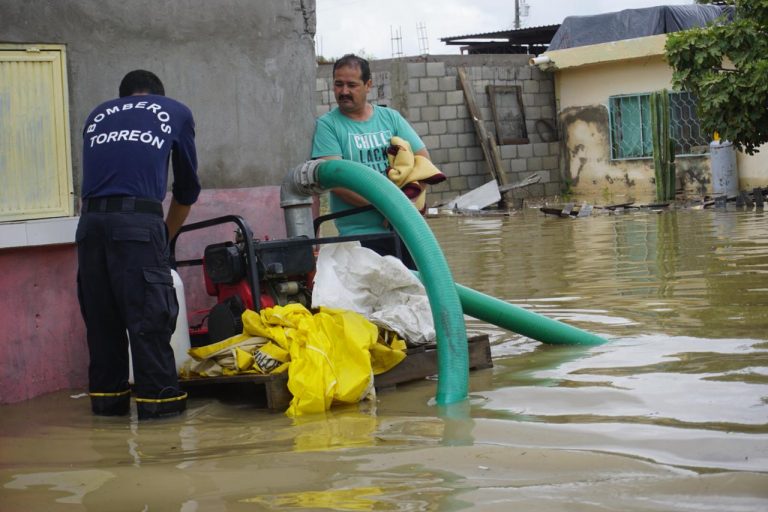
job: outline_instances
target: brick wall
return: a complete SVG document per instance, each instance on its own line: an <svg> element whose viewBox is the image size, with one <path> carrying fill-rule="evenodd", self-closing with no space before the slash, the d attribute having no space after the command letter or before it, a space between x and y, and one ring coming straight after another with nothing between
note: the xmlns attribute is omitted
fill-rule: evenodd
<svg viewBox="0 0 768 512"><path fill-rule="evenodd" d="M371 62L373 86L368 98L372 103L391 107L400 111L423 139L435 164L448 178L447 182L429 187L429 206L440 204L480 186L491 179L456 70L462 66L473 89L476 104L489 134L496 132L486 85L522 87L522 103L529 143L499 145L502 165L509 183L520 181L536 171L542 178L539 183L512 192L517 206L526 198L556 197L561 191L561 175L559 169L559 138L556 119L553 76L528 65L528 55L452 55L380 60ZM317 116L336 106L332 89L332 65L325 64L318 67L316 90Z"/></svg>

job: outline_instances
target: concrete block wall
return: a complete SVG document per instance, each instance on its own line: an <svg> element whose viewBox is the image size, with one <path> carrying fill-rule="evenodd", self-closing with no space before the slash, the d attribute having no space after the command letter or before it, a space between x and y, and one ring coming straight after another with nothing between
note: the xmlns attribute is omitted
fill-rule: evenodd
<svg viewBox="0 0 768 512"><path fill-rule="evenodd" d="M509 183L520 181L536 171L541 177L539 183L512 192L518 206L525 199L537 199L557 196L561 191L561 174L559 168L560 143L557 128L553 76L528 65L528 55L446 55L371 61L373 86L368 98L372 103L391 107L400 111L423 139L435 164L448 178L446 182L429 187L428 206L442 204L487 182L491 177L465 101L457 70L462 66L472 86L476 104L489 134L496 134L486 86L520 86L529 142L525 144L508 144L499 146L504 170ZM318 67L316 86L316 112L318 117L336 106L332 88L332 65L326 64Z"/></svg>

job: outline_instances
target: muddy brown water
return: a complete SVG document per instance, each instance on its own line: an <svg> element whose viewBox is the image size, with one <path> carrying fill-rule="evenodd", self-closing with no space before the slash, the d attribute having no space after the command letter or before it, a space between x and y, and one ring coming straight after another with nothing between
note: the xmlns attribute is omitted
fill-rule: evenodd
<svg viewBox="0 0 768 512"><path fill-rule="evenodd" d="M528 210L505 217L445 216L429 219L458 283L609 338L610 343L599 347L548 346L469 318L467 330L491 335L495 368L471 373L469 402L451 407L434 406L435 381L427 380L380 393L376 402L334 409L324 417L295 420L245 404L206 398L192 398L187 414L177 419L140 423L134 418L92 418L81 389L63 391L0 408L0 511L80 511L430 510L643 511L768 511L768 217L761 211L637 211L566 220Z"/></svg>

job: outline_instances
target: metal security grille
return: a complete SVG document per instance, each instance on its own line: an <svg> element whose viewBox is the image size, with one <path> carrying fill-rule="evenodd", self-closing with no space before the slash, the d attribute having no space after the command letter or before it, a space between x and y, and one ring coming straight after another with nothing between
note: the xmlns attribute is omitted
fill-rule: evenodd
<svg viewBox="0 0 768 512"><path fill-rule="evenodd" d="M614 96L609 98L609 112L611 140L611 158L616 159L649 158L653 156L653 146L651 132L650 93L634 95ZM675 143L675 155L682 156L706 153L708 146L708 139L702 132L696 112L696 98L688 92L670 92L669 96L670 110L670 135Z"/></svg>
<svg viewBox="0 0 768 512"><path fill-rule="evenodd" d="M70 155L66 76L64 47L56 45L29 46L4 44L0 46L0 184L0 222L70 216L73 212L71 159Z"/></svg>

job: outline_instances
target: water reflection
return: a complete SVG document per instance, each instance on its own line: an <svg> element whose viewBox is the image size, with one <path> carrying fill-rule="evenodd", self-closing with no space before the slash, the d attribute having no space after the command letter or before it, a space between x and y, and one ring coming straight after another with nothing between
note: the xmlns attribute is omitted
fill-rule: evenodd
<svg viewBox="0 0 768 512"><path fill-rule="evenodd" d="M765 510L768 494L768 226L761 211L702 211L606 213L580 219L546 217L537 211L518 212L508 217L444 217L429 219L458 283L609 338L612 342L598 347L548 346L467 317L468 331L490 333L495 368L471 373L471 400L452 408L434 406L435 381L424 381L381 392L376 403L336 408L325 415L294 420L240 403L195 397L183 418L140 424L134 418L93 418L79 390L57 393L0 408L0 510L160 510L164 511L315 510L502 510L534 507L538 510Z"/></svg>

